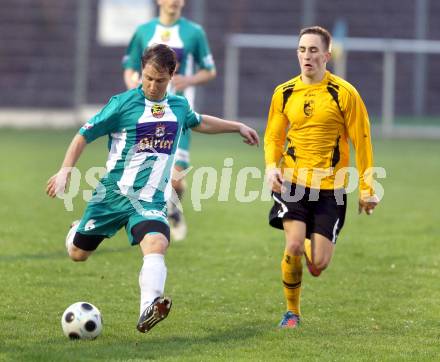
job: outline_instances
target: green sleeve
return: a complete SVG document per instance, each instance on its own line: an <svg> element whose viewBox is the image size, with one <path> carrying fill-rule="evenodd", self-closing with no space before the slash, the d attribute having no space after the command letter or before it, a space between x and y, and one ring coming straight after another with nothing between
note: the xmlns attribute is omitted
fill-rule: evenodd
<svg viewBox="0 0 440 362"><path fill-rule="evenodd" d="M193 111L185 97L185 99L187 108L186 117L185 115L184 129L192 128L198 126L201 122L201 115Z"/></svg>
<svg viewBox="0 0 440 362"><path fill-rule="evenodd" d="M112 97L104 108L80 128L79 133L86 138L87 143L89 143L100 137L111 133L116 131L118 123L119 115L119 100L117 96Z"/></svg>
<svg viewBox="0 0 440 362"><path fill-rule="evenodd" d="M202 28L200 28L198 33L196 50L195 55L195 60L199 67L202 69L210 70L215 69L215 65L214 61L209 45L206 34Z"/></svg>
<svg viewBox="0 0 440 362"><path fill-rule="evenodd" d="M122 63L123 69L132 69L136 71L140 72L141 68L141 60L143 49L140 29L138 29L133 36L126 50Z"/></svg>

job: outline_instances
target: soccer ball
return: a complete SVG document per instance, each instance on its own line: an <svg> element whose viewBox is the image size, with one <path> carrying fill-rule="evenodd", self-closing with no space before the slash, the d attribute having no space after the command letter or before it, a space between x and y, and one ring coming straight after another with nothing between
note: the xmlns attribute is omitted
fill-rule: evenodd
<svg viewBox="0 0 440 362"><path fill-rule="evenodd" d="M71 339L94 339L101 333L103 324L100 311L93 305L87 302L78 302L69 306L64 312L61 319L61 323L64 334Z"/></svg>

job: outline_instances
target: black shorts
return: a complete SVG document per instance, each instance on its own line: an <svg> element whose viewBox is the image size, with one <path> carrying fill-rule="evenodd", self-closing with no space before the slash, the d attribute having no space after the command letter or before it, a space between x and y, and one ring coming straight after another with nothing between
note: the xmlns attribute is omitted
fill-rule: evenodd
<svg viewBox="0 0 440 362"><path fill-rule="evenodd" d="M275 203L269 213L269 224L273 227L283 230L283 220L296 220L303 221L306 225L306 237L309 239L312 233L319 233L335 243L340 231L344 224L346 211L347 197L344 189L332 190L320 190L307 188L293 184L287 184L285 186L291 189L282 194L276 193L271 193Z"/></svg>

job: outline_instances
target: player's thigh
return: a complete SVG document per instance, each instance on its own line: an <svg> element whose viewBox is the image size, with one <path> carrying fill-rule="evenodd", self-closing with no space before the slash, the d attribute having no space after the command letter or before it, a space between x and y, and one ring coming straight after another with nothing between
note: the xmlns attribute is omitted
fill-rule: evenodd
<svg viewBox="0 0 440 362"><path fill-rule="evenodd" d="M283 219L283 224L285 236L285 247L288 252L293 255L302 255L304 248L304 242L306 235L306 224L304 221L287 219Z"/></svg>
<svg viewBox="0 0 440 362"><path fill-rule="evenodd" d="M89 235L78 232L76 232L73 241L72 245L70 249L73 252L68 254L83 255L90 255L100 244L106 237L105 235Z"/></svg>
<svg viewBox="0 0 440 362"><path fill-rule="evenodd" d="M74 240L73 244L79 248L87 251L91 251L95 250L104 238L110 238L122 227L126 224L128 216L132 208L129 200L120 195L112 195L109 193L104 199L98 202L89 202L79 224Z"/></svg>
<svg viewBox="0 0 440 362"><path fill-rule="evenodd" d="M77 261L86 260L91 253L95 250L105 238L109 238L125 225L132 209L132 206L128 198L120 194L116 184L111 183L107 180L101 180L100 189L98 193L98 188L94 191L92 199L88 203L80 222L76 233L73 240L73 244L69 251L69 255L72 259Z"/></svg>
<svg viewBox="0 0 440 362"><path fill-rule="evenodd" d="M165 254L169 244L169 240L163 233L157 232L149 232L143 238L139 245L144 256L150 254L155 253L164 255Z"/></svg>
<svg viewBox="0 0 440 362"><path fill-rule="evenodd" d="M156 205L144 203L142 212L133 213L129 218L126 228L127 233L130 243L133 245L141 244L141 248L143 252L157 252L164 253L168 246L170 238L170 230L166 215L163 210L163 207Z"/></svg>
<svg viewBox="0 0 440 362"><path fill-rule="evenodd" d="M346 208L347 201L345 193L343 196L343 204L339 204L336 197L334 196L333 191L329 192L324 192L320 195L316 205L315 204L310 230L310 234L316 233L321 235L329 240L332 244L336 244L339 234L343 227L345 222Z"/></svg>
<svg viewBox="0 0 440 362"><path fill-rule="evenodd" d="M280 229L284 229L284 221L288 221L291 220L303 222L306 225L308 225L310 220L310 210L307 201L302 198L297 200L292 201L290 198L290 195L286 195L274 192L273 191L272 196L274 203L269 213L269 223L272 227ZM295 192L295 186L289 188Z"/></svg>
<svg viewBox="0 0 440 362"><path fill-rule="evenodd" d="M316 203L311 230L311 234L313 258L313 263L322 269L326 267L330 262L333 254L337 239L345 221L346 207L346 194L343 195L344 204L339 204L333 192L325 192L320 195L317 205Z"/></svg>
<svg viewBox="0 0 440 362"><path fill-rule="evenodd" d="M312 249L312 256L313 264L320 269L325 268L330 262L332 258L334 252L335 244L331 240L324 236L320 234L316 233L312 233L311 237Z"/></svg>

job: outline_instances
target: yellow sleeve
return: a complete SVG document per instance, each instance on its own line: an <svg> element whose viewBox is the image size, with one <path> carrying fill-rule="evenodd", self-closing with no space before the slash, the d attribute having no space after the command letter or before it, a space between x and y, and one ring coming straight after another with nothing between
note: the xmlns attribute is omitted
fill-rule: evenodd
<svg viewBox="0 0 440 362"><path fill-rule="evenodd" d="M269 169L277 167L282 157L283 152L286 139L288 120L286 116L282 111L282 92L276 90L273 96L268 116L267 125L264 138L264 147L266 168Z"/></svg>
<svg viewBox="0 0 440 362"><path fill-rule="evenodd" d="M369 118L366 108L358 92L354 89L348 93L347 106L344 113L349 137L354 146L356 157L356 163L359 174L359 184L360 198L364 199L374 195L373 180L371 169L373 166L373 153L371 139Z"/></svg>

